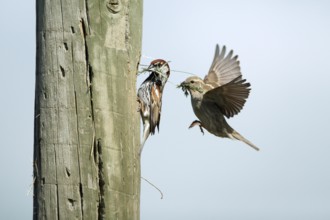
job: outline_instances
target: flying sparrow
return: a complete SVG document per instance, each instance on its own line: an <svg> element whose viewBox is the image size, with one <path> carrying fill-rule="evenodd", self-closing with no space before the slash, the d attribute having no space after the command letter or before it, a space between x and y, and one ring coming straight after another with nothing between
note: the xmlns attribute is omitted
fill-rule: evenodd
<svg viewBox="0 0 330 220"><path fill-rule="evenodd" d="M137 96L138 106L139 104L138 110L140 114L143 124L143 136L140 148L140 155L146 141L150 134L153 135L155 132L155 127L159 132L160 116L161 118L162 97L163 91L168 78L170 75L170 68L167 62L161 59L157 59L153 61L145 71L151 72L146 80L141 84L138 90Z"/></svg>
<svg viewBox="0 0 330 220"><path fill-rule="evenodd" d="M199 120L193 121L189 128L196 126L199 126L202 132L204 128L211 133L219 137L236 139L244 142L256 150L260 149L233 129L226 121L225 116L228 118L232 117L240 112L244 105L249 95L250 89L250 83L247 83L245 79L243 79L240 71L240 67L237 54L234 58L232 49L226 56L226 48L224 45L220 52L219 45L216 45L215 55L209 71L203 80L196 76L189 77L179 85L185 93L186 97L190 93L193 110Z"/></svg>

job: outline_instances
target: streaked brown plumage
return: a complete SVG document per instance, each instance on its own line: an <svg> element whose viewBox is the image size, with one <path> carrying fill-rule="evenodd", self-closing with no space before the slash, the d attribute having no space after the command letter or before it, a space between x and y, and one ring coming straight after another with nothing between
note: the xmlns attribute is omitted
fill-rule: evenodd
<svg viewBox="0 0 330 220"><path fill-rule="evenodd" d="M260 150L255 145L246 139L231 127L229 125L226 121L224 115L228 118L232 117L240 112L244 105L249 95L250 89L250 83L247 83L245 79L242 79L238 58L238 56L233 57L233 53L232 49L226 56L226 47L222 46L221 53L217 44L216 46L215 55L208 74L205 76L204 80L196 76L189 77L183 82L180 85L186 95L190 92L193 110L199 121L195 120L190 126L190 128L197 125L200 126L201 130L204 128L216 136L227 138L236 139L244 142L256 150Z"/></svg>
<svg viewBox="0 0 330 220"><path fill-rule="evenodd" d="M140 114L143 124L143 135L141 144L140 149L140 155L146 141L150 134L153 135L155 132L156 126L159 132L159 127L161 115L162 100L162 96L165 85L170 74L170 70L169 66L167 62L161 59L157 59L152 61L149 67L145 71L151 72L146 80L142 83L138 90L137 98L139 105L139 110Z"/></svg>

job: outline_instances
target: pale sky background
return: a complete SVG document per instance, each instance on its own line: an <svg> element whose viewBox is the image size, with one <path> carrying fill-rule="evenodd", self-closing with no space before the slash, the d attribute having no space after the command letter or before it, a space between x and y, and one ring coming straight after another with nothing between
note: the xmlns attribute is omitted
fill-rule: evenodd
<svg viewBox="0 0 330 220"><path fill-rule="evenodd" d="M232 1L206 0L202 1L174 0L144 0L143 49L144 56L170 60L171 69L191 72L203 77L207 73L213 57L215 44L225 45L239 55L243 75L252 85L251 94L242 112L229 121L230 125L262 149L258 153L241 142L218 138L206 132L203 137L198 128L187 130L190 123L196 119L191 108L190 97L186 98L181 90L174 87L189 75L173 72L165 89L160 133L150 137L145 146L142 161L142 175L162 190L165 198L161 199L159 193L147 183L142 180L141 203L141 220L219 219L234 220L293 220L330 220L330 144L328 139L330 135L330 60L330 3L325 1ZM1 183L0 192L0 219L32 219L32 195L26 196L32 180L32 167L35 55L35 2L31 0L3 1L0 11L1 38L0 43L1 85L0 99L2 103L0 110L1 122L2 152L0 156ZM141 63L148 64L151 59L143 58ZM147 75L140 75L138 82L142 81Z"/></svg>

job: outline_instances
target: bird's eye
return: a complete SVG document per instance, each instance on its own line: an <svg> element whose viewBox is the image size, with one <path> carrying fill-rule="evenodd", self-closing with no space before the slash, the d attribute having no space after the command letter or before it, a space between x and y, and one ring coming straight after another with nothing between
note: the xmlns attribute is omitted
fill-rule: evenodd
<svg viewBox="0 0 330 220"><path fill-rule="evenodd" d="M196 82L193 80L191 80L190 83L192 83L192 84Z"/></svg>

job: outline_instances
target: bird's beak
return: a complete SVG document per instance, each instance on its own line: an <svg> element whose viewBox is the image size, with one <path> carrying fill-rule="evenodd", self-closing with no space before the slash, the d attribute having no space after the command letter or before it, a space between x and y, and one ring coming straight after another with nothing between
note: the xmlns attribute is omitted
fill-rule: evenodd
<svg viewBox="0 0 330 220"><path fill-rule="evenodd" d="M168 77L162 68L162 67L157 66L153 65L151 65L145 70L149 72L154 72L158 74L163 77L168 78Z"/></svg>
<svg viewBox="0 0 330 220"><path fill-rule="evenodd" d="M185 87L187 85L185 84L187 83L183 82L177 86L178 88Z"/></svg>
<svg viewBox="0 0 330 220"><path fill-rule="evenodd" d="M150 71L151 72L155 71L155 66L154 65L150 65L147 69L147 71Z"/></svg>
<svg viewBox="0 0 330 220"><path fill-rule="evenodd" d="M177 88L181 88L182 90L186 96L188 95L188 91L189 87L188 84L189 83L183 82L177 86Z"/></svg>
<svg viewBox="0 0 330 220"><path fill-rule="evenodd" d="M180 83L182 84L177 85L177 88L182 88L183 90L183 88L187 89L188 84L185 82Z"/></svg>

